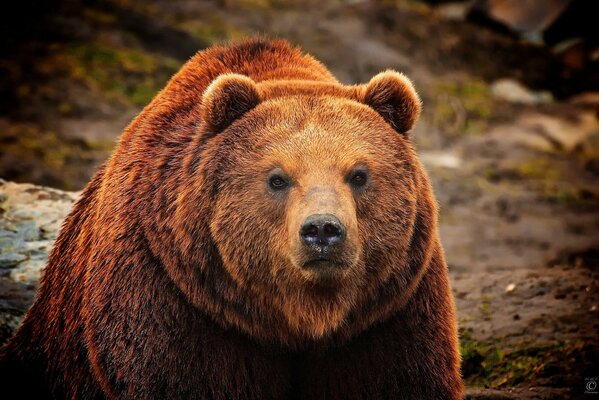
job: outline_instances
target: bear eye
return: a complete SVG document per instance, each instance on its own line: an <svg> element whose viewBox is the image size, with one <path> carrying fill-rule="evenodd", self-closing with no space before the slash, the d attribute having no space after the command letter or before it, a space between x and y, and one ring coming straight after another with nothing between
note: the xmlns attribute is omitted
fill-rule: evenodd
<svg viewBox="0 0 599 400"><path fill-rule="evenodd" d="M366 185L366 184L368 180L368 175L366 171L362 169L360 169L353 171L350 175L348 181L351 186L355 188L360 188Z"/></svg>
<svg viewBox="0 0 599 400"><path fill-rule="evenodd" d="M268 182L271 189L276 190L282 190L288 187L289 183L283 176L276 174L269 177Z"/></svg>

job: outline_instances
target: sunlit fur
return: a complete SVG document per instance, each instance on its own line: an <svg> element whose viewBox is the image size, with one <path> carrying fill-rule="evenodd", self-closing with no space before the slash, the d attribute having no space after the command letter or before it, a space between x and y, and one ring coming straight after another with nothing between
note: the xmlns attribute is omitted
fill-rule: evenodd
<svg viewBox="0 0 599 400"><path fill-rule="evenodd" d="M124 132L114 153L89 184L63 226L43 277L37 300L17 333L0 354L0 376L12 381L22 397L48 398L348 399L377 398L410 399L458 399L461 395L455 316L444 258L437 234L436 207L428 179L415 153L408 133L420 113L420 101L407 77L392 71L383 72L364 85L342 86L320 63L284 42L258 39L231 46L210 48L191 59ZM302 222L312 213L333 213L345 226L348 235L334 258L340 268L321 271L305 268L306 254L298 234ZM267 185L267 176L276 167L285 173L291 183L285 191L273 192ZM348 184L346 177L357 166L368 169L368 185L358 190Z"/></svg>

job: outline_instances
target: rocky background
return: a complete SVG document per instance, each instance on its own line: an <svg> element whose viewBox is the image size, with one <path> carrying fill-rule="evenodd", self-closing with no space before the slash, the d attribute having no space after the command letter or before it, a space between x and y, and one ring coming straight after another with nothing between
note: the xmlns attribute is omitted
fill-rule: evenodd
<svg viewBox="0 0 599 400"><path fill-rule="evenodd" d="M60 226L78 193L86 184L96 167L107 158L121 130L195 51L217 42L263 33L287 38L322 60L345 83L363 82L382 69L394 68L412 77L424 100L424 114L412 136L431 177L440 205L441 234L448 260L459 316L464 376L471 399L504 398L549 399L593 398L584 391L589 380L598 377L599 336L598 291L599 239L599 94L597 38L587 31L591 13L584 9L585 1L547 0L541 15L518 14L508 0L461 2L401 0L351 1L222 0L218 1L72 1L24 3L1 17L3 31L0 40L0 166L0 194L0 344L8 338L32 302L47 255Z"/></svg>

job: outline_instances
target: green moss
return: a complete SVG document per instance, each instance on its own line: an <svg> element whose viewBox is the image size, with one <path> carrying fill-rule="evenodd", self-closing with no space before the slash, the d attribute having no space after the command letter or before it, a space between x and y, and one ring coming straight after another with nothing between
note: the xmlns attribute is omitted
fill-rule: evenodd
<svg viewBox="0 0 599 400"><path fill-rule="evenodd" d="M531 179L546 180L557 181L561 176L560 170L555 167L555 163L548 159L542 158L535 159L530 159L520 164L515 168L518 175L524 178Z"/></svg>
<svg viewBox="0 0 599 400"><path fill-rule="evenodd" d="M48 73L59 71L64 74L83 84L90 90L110 99L138 106L147 104L162 87L180 65L174 60L138 50L111 46L97 42L90 43L75 43L63 48L57 49L54 57L47 62L45 68L49 68Z"/></svg>
<svg viewBox="0 0 599 400"><path fill-rule="evenodd" d="M72 107L69 103L65 102L61 102L58 106L57 108L60 113L65 115L71 113L72 109Z"/></svg>
<svg viewBox="0 0 599 400"><path fill-rule="evenodd" d="M484 169L483 168L482 174L484 178L490 181L496 181L500 179L501 177L501 173L495 169L493 168L488 167Z"/></svg>
<svg viewBox="0 0 599 400"><path fill-rule="evenodd" d="M233 25L219 16L215 15L204 21L194 21L182 25L184 29L190 33L195 38L202 42L209 43L213 43L221 41L239 39L247 35L247 32L241 28Z"/></svg>
<svg viewBox="0 0 599 400"><path fill-rule="evenodd" d="M493 298L491 295L484 295L482 298L481 303L479 306L479 311L481 312L483 319L487 321L492 319L491 318L491 302Z"/></svg>
<svg viewBox="0 0 599 400"><path fill-rule="evenodd" d="M547 201L573 207L578 206L592 205L597 203L597 198L595 194L588 190L581 188L562 182L562 183L551 185L547 185L543 188L542 195Z"/></svg>
<svg viewBox="0 0 599 400"><path fill-rule="evenodd" d="M87 8L83 12L83 16L88 20L104 24L109 24L113 23L117 21L117 19L114 15L97 10Z"/></svg>
<svg viewBox="0 0 599 400"><path fill-rule="evenodd" d="M33 124L14 125L0 143L0 158L7 154L19 159L25 164L36 171L46 171L45 178L52 178L51 185L67 189L80 189L88 178L82 171L92 163L107 158L114 145L114 140L102 139L66 139L52 131L44 130ZM30 171L21 169L13 171L10 179L31 181Z"/></svg>
<svg viewBox="0 0 599 400"><path fill-rule="evenodd" d="M132 86L130 89L125 91L126 94L131 101L136 105L144 105L150 102L156 93L157 89L151 79L147 79L140 83Z"/></svg>
<svg viewBox="0 0 599 400"><path fill-rule="evenodd" d="M239 5L244 6L249 8L272 9L281 9L299 5L301 6L303 2L296 0L239 0Z"/></svg>
<svg viewBox="0 0 599 400"><path fill-rule="evenodd" d="M561 183L564 179L563 173L556 162L547 158L532 158L524 161L508 164L500 168L496 168L488 167L482 170L482 174L484 178L490 181L498 181L503 179L512 180L526 180L531 187L535 187L542 193L549 193L553 191L552 188Z"/></svg>
<svg viewBox="0 0 599 400"><path fill-rule="evenodd" d="M421 0L378 0L377 2L386 6L394 6L399 8L403 10L409 10L421 12L423 13L430 12L431 9L429 5Z"/></svg>
<svg viewBox="0 0 599 400"><path fill-rule="evenodd" d="M433 119L436 125L443 129L456 133L464 133L468 134L485 131L487 125L487 121L493 116L493 105L487 85L483 81L477 80L467 80L465 81L452 82L446 81L438 82L433 89L435 100L435 105L433 111Z"/></svg>
<svg viewBox="0 0 599 400"><path fill-rule="evenodd" d="M474 340L469 332L463 330L460 334L460 347L462 359L462 370L465 381L468 386L475 386L495 388L509 387L521 384L532 384L555 373L564 359L570 359L575 354L582 351L585 344L581 341L568 341L520 343L516 348L505 350L496 344L485 343Z"/></svg>

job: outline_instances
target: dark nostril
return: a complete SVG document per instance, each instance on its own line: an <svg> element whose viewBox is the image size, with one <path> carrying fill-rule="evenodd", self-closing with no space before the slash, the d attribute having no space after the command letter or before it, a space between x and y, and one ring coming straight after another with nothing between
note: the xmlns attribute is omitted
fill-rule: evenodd
<svg viewBox="0 0 599 400"><path fill-rule="evenodd" d="M340 235L340 227L335 224L331 223L326 223L324 226L324 234L326 237L330 237L332 238L336 237Z"/></svg>
<svg viewBox="0 0 599 400"><path fill-rule="evenodd" d="M317 237L318 235L318 226L314 225L315 224L311 224L302 228L302 236L309 237Z"/></svg>
<svg viewBox="0 0 599 400"><path fill-rule="evenodd" d="M312 245L316 244L323 247L331 245L344 239L345 235L345 230L338 218L330 214L316 214L308 217L300 229L300 235L304 243Z"/></svg>

